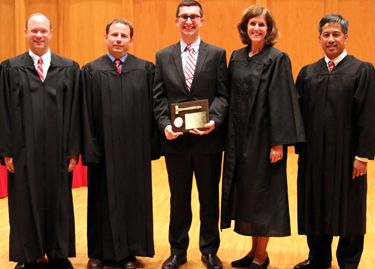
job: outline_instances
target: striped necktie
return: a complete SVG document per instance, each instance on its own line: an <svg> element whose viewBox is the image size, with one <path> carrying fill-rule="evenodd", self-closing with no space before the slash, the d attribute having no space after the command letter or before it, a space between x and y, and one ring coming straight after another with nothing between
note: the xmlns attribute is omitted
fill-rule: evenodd
<svg viewBox="0 0 375 269"><path fill-rule="evenodd" d="M115 63L119 74L120 73L121 75L121 70L120 66L121 60L117 59L116 58Z"/></svg>
<svg viewBox="0 0 375 269"><path fill-rule="evenodd" d="M42 81L43 83L44 81L44 75L43 68L42 63L43 65L43 59L41 58L39 58L37 68L37 72L40 77Z"/></svg>
<svg viewBox="0 0 375 269"><path fill-rule="evenodd" d="M329 73L331 73L331 72L335 66L334 62L333 61L329 61L328 64L329 69Z"/></svg>
<svg viewBox="0 0 375 269"><path fill-rule="evenodd" d="M185 48L189 50L189 54L186 60L185 67L185 78L188 89L190 90L194 75L195 70L195 66L196 60L194 50L190 45L189 45Z"/></svg>

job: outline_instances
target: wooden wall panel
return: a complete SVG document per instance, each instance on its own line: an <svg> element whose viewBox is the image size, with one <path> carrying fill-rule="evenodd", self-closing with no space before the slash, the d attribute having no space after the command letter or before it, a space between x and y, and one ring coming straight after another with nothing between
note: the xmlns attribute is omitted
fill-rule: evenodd
<svg viewBox="0 0 375 269"><path fill-rule="evenodd" d="M250 0L236 0L224 2L220 5L214 0L202 1L205 14L205 19L204 26L201 31L201 38L207 42L226 49L228 62L233 51L245 46L240 40L237 29L237 25L240 21L244 10L252 5L256 4L256 0L248 1Z"/></svg>
<svg viewBox="0 0 375 269"><path fill-rule="evenodd" d="M21 11L21 21L22 29L24 29L26 20L28 16L34 13L42 13L46 15L50 18L52 25L53 33L51 41L50 46L52 52L59 53L59 41L58 37L59 19L60 14L58 8L59 3L58 0L24 0L24 15ZM26 40L22 31L23 40L25 47L19 48L23 51L18 51L17 54L25 52L28 48Z"/></svg>
<svg viewBox="0 0 375 269"><path fill-rule="evenodd" d="M76 0L70 0L68 5L66 5L66 15L63 27L62 26L64 47L62 54L66 57L71 58L78 62L81 66L97 58L102 55L107 53L106 45L104 41L105 29L107 24L110 20L122 17L122 0L108 0L104 1L98 0L94 1Z"/></svg>
<svg viewBox="0 0 375 269"><path fill-rule="evenodd" d="M134 2L134 20L133 24L135 33L134 38L134 54L137 56L153 62L155 62L155 52L180 40L179 39L179 31L175 23L175 16L176 8L179 2L175 0L138 0Z"/></svg>
<svg viewBox="0 0 375 269"><path fill-rule="evenodd" d="M75 60L82 65L106 53L106 46L104 42L105 25L114 18L126 18L134 25L134 42L130 52L141 58L154 61L156 51L177 42L180 38L178 29L174 22L176 8L180 0L0 0L0 32L4 38L0 40L0 61L27 51L27 45L23 31L26 18L32 13L39 12L47 14L52 20L54 32L51 44L52 51ZM243 47L239 39L236 27L244 9L253 4L259 4L267 6L274 15L281 34L280 40L276 47L289 54L292 61L294 77L297 75L302 66L314 62L324 55L317 39L318 35L317 24L324 15L331 13L339 13L349 19L349 40L347 46L348 53L354 55L363 60L375 63L375 55L373 48L375 41L375 29L367 22L371 22L375 8L375 1L371 0L243 0L200 0L204 10L205 21L201 30L201 36L203 40L226 49L228 61L233 50Z"/></svg>
<svg viewBox="0 0 375 269"><path fill-rule="evenodd" d="M8 58L16 55L16 44L17 44L15 31L13 23L15 14L15 5L14 0L1 0L0 9L0 32L2 37L0 40L0 62Z"/></svg>
<svg viewBox="0 0 375 269"><path fill-rule="evenodd" d="M155 61L155 54L158 50L175 43L179 41L180 37L178 28L175 23L175 15L177 6L180 1L172 0L163 1L159 0L154 1L140 0L134 2L134 24L135 30L134 49L134 53L139 56L151 61ZM238 36L236 28L237 24L240 20L243 10L251 5L256 3L256 1L240 0L226 1L204 0L201 3L203 7L205 21L201 29L201 38L206 42L225 48L229 58L232 51L243 46Z"/></svg>
<svg viewBox="0 0 375 269"><path fill-rule="evenodd" d="M324 54L318 41L318 23L325 13L325 5L324 1L308 0L294 0L272 1L268 0L268 7L274 16L279 29L280 35L279 41L275 47L288 54L292 62L293 74L295 79L300 70L304 65L312 63L324 56Z"/></svg>
<svg viewBox="0 0 375 269"><path fill-rule="evenodd" d="M373 26L373 23L375 15L375 1L371 0L351 1L353 0L340 0L339 4L339 8L338 12L342 15L349 20L349 29L348 33L349 37L348 42L346 46L348 53L353 55L362 60L366 61L371 62L375 65L375 30Z"/></svg>

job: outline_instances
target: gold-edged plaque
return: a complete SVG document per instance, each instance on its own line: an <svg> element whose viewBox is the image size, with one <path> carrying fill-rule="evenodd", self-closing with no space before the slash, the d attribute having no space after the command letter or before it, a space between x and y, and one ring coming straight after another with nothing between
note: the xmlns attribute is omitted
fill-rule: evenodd
<svg viewBox="0 0 375 269"><path fill-rule="evenodd" d="M189 113L185 114L185 128L189 130L191 129L198 128L204 128L204 127L207 122L206 116L206 112L204 111L200 112Z"/></svg>
<svg viewBox="0 0 375 269"><path fill-rule="evenodd" d="M193 129L206 130L208 129L203 127L209 120L209 112L208 99L193 101L178 103L171 104L171 114L172 128L173 132L188 132Z"/></svg>

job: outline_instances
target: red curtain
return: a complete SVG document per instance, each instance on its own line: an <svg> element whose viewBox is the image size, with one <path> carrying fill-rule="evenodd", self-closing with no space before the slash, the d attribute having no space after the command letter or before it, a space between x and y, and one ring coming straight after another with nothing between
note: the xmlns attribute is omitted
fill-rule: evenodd
<svg viewBox="0 0 375 269"><path fill-rule="evenodd" d="M84 186L87 186L87 171L86 167L82 165L81 161L79 161L79 163L75 168L73 172L73 181L72 188L76 188ZM7 195L7 171L6 166L0 166L0 198L8 196Z"/></svg>
<svg viewBox="0 0 375 269"><path fill-rule="evenodd" d="M8 196L7 195L7 171L6 166L1 166L0 164L0 198Z"/></svg>

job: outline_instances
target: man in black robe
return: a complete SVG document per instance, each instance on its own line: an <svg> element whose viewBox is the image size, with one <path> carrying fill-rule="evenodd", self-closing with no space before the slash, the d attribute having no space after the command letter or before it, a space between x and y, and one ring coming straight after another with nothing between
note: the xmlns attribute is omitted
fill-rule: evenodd
<svg viewBox="0 0 375 269"><path fill-rule="evenodd" d="M72 171L77 162L77 156L80 152L79 79L79 68L78 63L52 53L49 48L49 43L52 36L52 30L49 18L42 14L33 14L27 19L25 33L29 46L30 51L5 61L1 64L0 121L0 154L8 169L9 218L10 224L10 260L18 262L16 268L37 268L37 259L44 259L46 254L49 259L50 268L63 269L73 268L67 257L75 257L75 233L73 207L71 191Z"/></svg>
<svg viewBox="0 0 375 269"><path fill-rule="evenodd" d="M106 261L117 261L122 268L136 268L138 262L135 256L154 257L152 199L151 172L151 159L159 159L158 140L159 134L153 117L151 97L154 71L153 63L137 58L127 52L133 41L133 27L128 21L120 19L109 22L106 29L105 40L109 53L82 67L83 95L84 134L83 143L83 162L88 164L88 253L89 259L88 268L94 269L103 268Z"/></svg>
<svg viewBox="0 0 375 269"><path fill-rule="evenodd" d="M374 159L375 145L375 74L373 65L359 60L352 56L347 54L345 47L348 37L348 21L340 16L332 14L324 17L319 24L319 40L326 56L317 62L303 67L297 79L297 86L300 96L300 105L305 128L307 142L296 149L299 154L298 187L298 226L299 234L306 234L310 252L307 260L296 265L294 269L307 268L330 268L332 259L331 246L333 236L340 236L337 252L337 257L340 268L357 268L361 257L366 226L367 159Z"/></svg>

